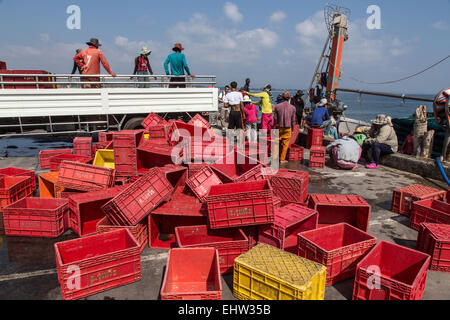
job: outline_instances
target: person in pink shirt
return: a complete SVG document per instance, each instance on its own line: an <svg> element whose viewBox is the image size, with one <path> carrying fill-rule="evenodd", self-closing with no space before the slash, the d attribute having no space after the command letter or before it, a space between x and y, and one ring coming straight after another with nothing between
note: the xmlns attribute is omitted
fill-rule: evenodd
<svg viewBox="0 0 450 320"><path fill-rule="evenodd" d="M246 121L245 119L245 124L247 139L249 143L257 143L257 109L256 105L253 104L251 99L247 96L248 95L244 96L244 109L245 115Z"/></svg>

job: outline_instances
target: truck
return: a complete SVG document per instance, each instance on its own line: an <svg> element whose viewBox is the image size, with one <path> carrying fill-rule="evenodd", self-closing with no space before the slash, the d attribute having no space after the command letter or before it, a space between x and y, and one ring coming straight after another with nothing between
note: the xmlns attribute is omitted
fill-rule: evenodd
<svg viewBox="0 0 450 320"><path fill-rule="evenodd" d="M141 123L150 112L156 113L168 120L188 120L198 113L206 117L212 112L218 112L218 88L216 88L216 77L212 75L198 76L193 79L187 75L185 82L177 82L177 84L185 84L186 88L170 88L170 80L172 76L162 75L150 75L147 82L138 82L135 75L118 75L114 78L109 75L96 75L100 81L89 84L98 84L100 88L84 88L83 78L88 76L78 75L55 74L42 70L8 70L5 63L0 63L0 85L0 137L89 133L116 130L129 130L142 128ZM151 88L139 88L139 84L148 84Z"/></svg>

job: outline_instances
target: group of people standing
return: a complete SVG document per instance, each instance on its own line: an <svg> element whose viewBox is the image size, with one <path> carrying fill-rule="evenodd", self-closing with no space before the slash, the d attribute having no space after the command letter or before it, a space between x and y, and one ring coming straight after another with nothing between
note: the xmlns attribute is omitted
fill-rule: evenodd
<svg viewBox="0 0 450 320"><path fill-rule="evenodd" d="M113 77L117 76L112 70L107 60L99 48L101 45L98 39L92 37L89 42L85 43L89 46L86 50L77 49L74 58L74 66L72 72L74 75L77 71L83 75L94 75L91 77L83 77L82 82L89 82L84 85L85 88L101 88L100 78L98 76L100 73L100 64L102 64L105 70ZM172 50L174 52L169 55L164 62L164 68L166 75L171 76L169 88L186 88L186 75L195 78L195 75L191 73L184 54L182 52L184 49L180 43L176 43ZM149 56L152 52L145 46L143 46L139 55L135 58L133 75L137 75L138 84L138 88L150 88L149 76L154 74L149 60Z"/></svg>
<svg viewBox="0 0 450 320"><path fill-rule="evenodd" d="M233 81L219 96L219 106L220 120L218 124L222 126L222 130L227 132L228 137L232 139L237 138L238 143L244 142L246 136L248 143L257 143L258 137L258 129L261 130L262 135L270 137L272 128L279 129L280 145L280 158L281 162L285 162L290 140L295 126L302 123L303 111L304 106L302 98L303 93L300 89L294 97L287 91L280 95L281 100L274 107L272 104L272 88L270 84L266 85L261 93L253 93L249 92L250 79L247 79L244 87L239 90L237 82ZM250 97L259 98L259 101L252 101Z"/></svg>

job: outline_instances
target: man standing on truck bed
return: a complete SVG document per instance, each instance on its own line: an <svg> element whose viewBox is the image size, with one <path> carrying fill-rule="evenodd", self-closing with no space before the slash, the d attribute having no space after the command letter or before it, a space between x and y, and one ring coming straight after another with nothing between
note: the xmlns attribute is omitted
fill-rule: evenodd
<svg viewBox="0 0 450 320"><path fill-rule="evenodd" d="M108 63L101 50L97 49L101 46L98 39L92 37L87 44L89 48L78 53L74 58L74 60L79 67L80 67L82 71L82 75L100 75L100 61L108 73L114 77L116 77L116 75L111 69ZM100 77L84 77L81 81L92 82L100 82ZM99 88L102 86L99 84L87 84L83 86L86 88Z"/></svg>
<svg viewBox="0 0 450 320"><path fill-rule="evenodd" d="M171 78L170 82L186 82L185 72L186 70L187 75L195 79L195 75L191 73L187 63L185 55L181 53L184 49L180 43L176 43L173 49L174 53L170 54L166 59L164 63L164 67L166 75L170 75L177 76ZM186 88L186 84L171 84L168 88ZM169 73L169 65L170 63L171 73Z"/></svg>

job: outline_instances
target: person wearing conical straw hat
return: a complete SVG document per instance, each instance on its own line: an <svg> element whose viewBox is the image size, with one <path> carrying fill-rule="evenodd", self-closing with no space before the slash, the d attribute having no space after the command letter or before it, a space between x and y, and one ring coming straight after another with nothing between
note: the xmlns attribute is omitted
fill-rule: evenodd
<svg viewBox="0 0 450 320"><path fill-rule="evenodd" d="M139 56L135 58L135 65L133 74L136 75L146 75L150 74L152 75L154 74L149 61L148 57L151 53L151 51L145 46L142 47L142 48ZM142 76L137 78L138 82L149 82L149 77L144 77ZM140 83L139 85L138 83L138 88L150 88L150 84L148 83Z"/></svg>

